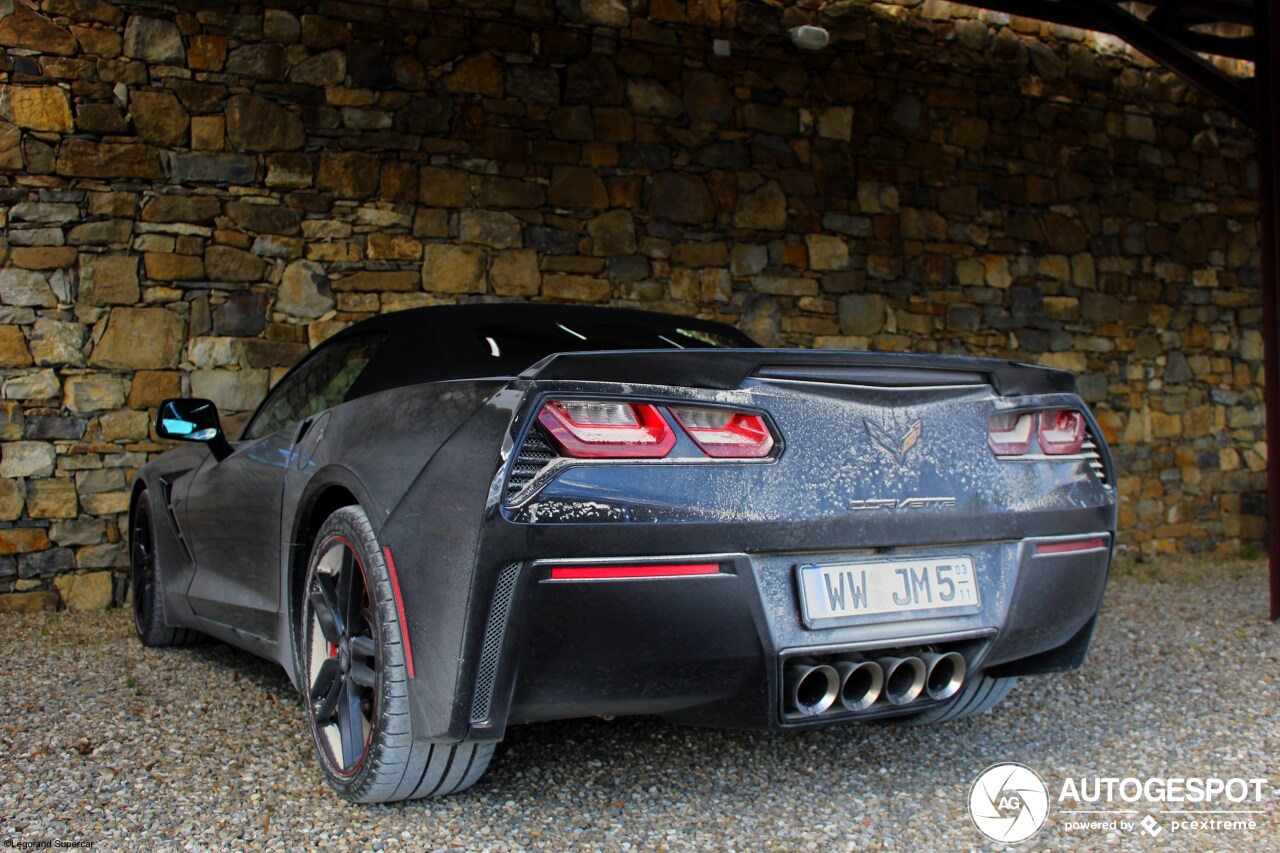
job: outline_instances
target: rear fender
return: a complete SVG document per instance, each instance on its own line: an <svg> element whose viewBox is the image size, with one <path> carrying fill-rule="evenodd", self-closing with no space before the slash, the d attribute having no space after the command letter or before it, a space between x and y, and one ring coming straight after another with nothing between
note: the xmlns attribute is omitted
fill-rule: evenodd
<svg viewBox="0 0 1280 853"><path fill-rule="evenodd" d="M523 394L513 389L494 395L455 431L419 474L405 496L379 529L379 539L395 566L413 664L409 693L411 722L415 737L442 742L458 742L467 736L474 673L491 591L501 567L488 565L478 558L483 527L496 514L511 420Z"/></svg>
<svg viewBox="0 0 1280 853"><path fill-rule="evenodd" d="M286 502L290 496L291 488L303 488L303 494L296 499L296 508L282 553L280 589L284 591L277 632L278 661L285 669L296 688L302 689L298 675L302 671L296 628L301 610L302 592L314 537L325 518L314 517L317 509L329 501L335 510L339 505L359 504L371 519L385 516L379 505L354 472L342 465L330 464L306 479L296 477L293 470L286 477Z"/></svg>
<svg viewBox="0 0 1280 853"><path fill-rule="evenodd" d="M506 381L486 380L434 383L377 393L340 405L297 426L285 476L281 536L285 543L279 568L281 589L286 591L278 617L279 661L295 681L299 670L294 630L301 600L300 595L315 530L323 520L313 517L335 491L350 495L353 501L336 500L334 507L349 501L362 506L380 540L389 518L441 446Z"/></svg>

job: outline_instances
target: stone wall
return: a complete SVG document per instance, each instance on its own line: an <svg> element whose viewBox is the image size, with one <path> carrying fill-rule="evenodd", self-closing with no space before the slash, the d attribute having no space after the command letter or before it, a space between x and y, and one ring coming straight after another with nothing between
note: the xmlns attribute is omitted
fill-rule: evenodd
<svg viewBox="0 0 1280 853"><path fill-rule="evenodd" d="M148 423L160 398L191 393L243 414L306 349L356 319L409 306L479 299L564 300L693 313L738 324L765 344L992 355L1074 369L1117 454L1124 545L1143 552L1235 550L1264 532L1261 349L1252 137L1166 72L1093 35L936 2L833 3L820 13L710 0L533 0L481 0L425 12L343 2L234 5L2 0L0 44L6 47L0 93L0 357L4 388L0 412L0 594L0 607L101 606L120 594L127 561L122 529L132 471L158 450ZM781 30L810 17L832 28L834 45L816 54L791 48ZM713 38L729 43L730 57L715 56Z"/></svg>

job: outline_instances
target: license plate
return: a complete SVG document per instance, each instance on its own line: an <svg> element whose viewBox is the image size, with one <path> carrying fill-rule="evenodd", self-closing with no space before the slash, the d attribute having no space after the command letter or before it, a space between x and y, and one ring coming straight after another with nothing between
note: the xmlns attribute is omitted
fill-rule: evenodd
<svg viewBox="0 0 1280 853"><path fill-rule="evenodd" d="M976 574L972 558L965 556L954 556L832 565L803 565L798 570L804 621L809 627L865 621L860 617L880 617L868 621L881 621L937 615L960 615L979 612L980 600Z"/></svg>

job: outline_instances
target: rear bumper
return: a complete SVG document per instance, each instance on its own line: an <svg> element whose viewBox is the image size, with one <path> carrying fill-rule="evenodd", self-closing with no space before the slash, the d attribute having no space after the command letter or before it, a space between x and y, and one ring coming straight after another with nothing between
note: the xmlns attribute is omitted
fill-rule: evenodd
<svg viewBox="0 0 1280 853"><path fill-rule="evenodd" d="M1105 531L1065 536L1069 540L1098 539L1101 546L1077 551L1038 548L1065 539L1058 536L932 546L765 554L721 553L668 556L544 559L510 563L496 575L478 656L469 716L471 738L499 739L508 724L596 715L658 714L683 723L759 729L791 729L923 710L927 703L901 707L878 706L856 715L836 709L814 717L800 717L783 706L784 665L796 658L831 659L847 652L871 657L892 652L961 651L971 677L986 668L1007 675L1073 668L1082 661L1101 601L1111 559L1112 535ZM797 566L959 555L972 557L981 593L979 612L918 618L885 617L859 624L820 628L807 627L800 607ZM714 561L721 568L719 574L620 580L552 580L552 566Z"/></svg>
<svg viewBox="0 0 1280 853"><path fill-rule="evenodd" d="M532 460L528 479L511 487L533 416L547 394L638 397L647 390L586 382L549 388L519 383L495 396L438 452L378 532L397 557L417 672L409 691L414 736L441 742L501 737L508 723L614 714L658 714L683 722L756 728L786 728L835 722L838 717L792 720L781 707L784 660L848 652L961 650L972 674L989 665L1008 675L1077 667L1087 646L1108 569L1117 509L1105 444L1092 456L998 460L982 438L997 402L990 389L966 386L904 391L823 384L796 388L777 382L714 395L712 402L766 412L780 430L782 452L761 462L583 461L551 468ZM833 627L805 626L796 595L796 565L913 558L922 554L971 556L983 586L979 613ZM718 575L645 580L551 582L549 568L574 560L652 562L671 556L691 563L717 559ZM871 441L864 420L928 420L933 430L905 464L895 464ZM1085 535L1103 536L1107 547L1074 556L1034 557L1035 540ZM1019 405L1081 407L1076 396L1059 392L1018 400ZM705 391L669 387L650 389L653 400L703 398ZM863 512L892 497L897 507ZM916 506L903 498L935 500Z"/></svg>

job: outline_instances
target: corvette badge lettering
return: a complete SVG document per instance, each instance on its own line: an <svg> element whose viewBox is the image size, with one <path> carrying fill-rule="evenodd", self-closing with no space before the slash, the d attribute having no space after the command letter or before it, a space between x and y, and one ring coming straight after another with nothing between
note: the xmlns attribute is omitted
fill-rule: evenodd
<svg viewBox="0 0 1280 853"><path fill-rule="evenodd" d="M864 420L866 430L873 440L894 457L899 464L905 464L906 455L919 443L922 432L922 420L917 419L909 428L900 440L893 437L887 430L870 420Z"/></svg>
<svg viewBox="0 0 1280 853"><path fill-rule="evenodd" d="M890 510L940 508L954 508L957 504L957 499L953 497L909 497L900 499L889 498L877 499L853 500L849 508L854 511L865 510Z"/></svg>

